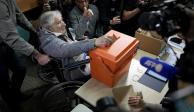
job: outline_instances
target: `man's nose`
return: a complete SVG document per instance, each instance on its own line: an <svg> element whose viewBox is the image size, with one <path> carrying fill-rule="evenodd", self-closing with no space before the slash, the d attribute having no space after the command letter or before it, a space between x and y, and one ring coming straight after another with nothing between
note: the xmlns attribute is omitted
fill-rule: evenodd
<svg viewBox="0 0 194 112"><path fill-rule="evenodd" d="M62 25L66 27L66 23L64 22L62 22Z"/></svg>

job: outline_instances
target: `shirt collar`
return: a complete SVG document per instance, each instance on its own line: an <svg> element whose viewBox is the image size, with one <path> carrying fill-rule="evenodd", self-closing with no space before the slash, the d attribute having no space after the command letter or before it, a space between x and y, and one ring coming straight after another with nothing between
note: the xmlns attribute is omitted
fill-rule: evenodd
<svg viewBox="0 0 194 112"><path fill-rule="evenodd" d="M58 36L62 35L62 33L54 32L52 32L54 35L58 37Z"/></svg>

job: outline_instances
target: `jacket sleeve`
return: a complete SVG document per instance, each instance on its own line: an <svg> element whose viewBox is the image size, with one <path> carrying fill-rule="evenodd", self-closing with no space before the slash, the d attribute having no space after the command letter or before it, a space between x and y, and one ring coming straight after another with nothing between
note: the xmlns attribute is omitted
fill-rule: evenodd
<svg viewBox="0 0 194 112"><path fill-rule="evenodd" d="M29 56L33 51L34 49L34 47L29 44L23 39L20 37L16 29L15 23L13 21L14 14L13 16L12 14L8 8L9 7L11 7L5 3L1 1L0 6L1 10L0 11L0 40L4 42L16 51L20 52L21 53Z"/></svg>
<svg viewBox="0 0 194 112"><path fill-rule="evenodd" d="M71 12L70 15L70 19L71 25L74 30L76 35L76 39L78 40L82 40L84 37L83 36L84 34L87 30L87 25L88 17L84 17L84 16L79 17L78 12L77 14L75 9L77 7L74 7L74 8Z"/></svg>
<svg viewBox="0 0 194 112"><path fill-rule="evenodd" d="M15 1L16 0L13 0L15 7L16 14L17 24L18 24L24 28L30 31L35 31L34 28L31 23L25 16L21 11L19 7L17 5Z"/></svg>
<svg viewBox="0 0 194 112"><path fill-rule="evenodd" d="M71 57L70 58L78 55L82 53L87 52L92 49L94 48L94 41L95 41L94 39L90 39L81 41L77 41L72 43L70 43L63 41L62 40L58 38L53 36L54 35L49 35L51 36L46 38L42 37L41 38L40 40L41 44L41 48L42 48L44 52L53 57L62 58L67 58Z"/></svg>

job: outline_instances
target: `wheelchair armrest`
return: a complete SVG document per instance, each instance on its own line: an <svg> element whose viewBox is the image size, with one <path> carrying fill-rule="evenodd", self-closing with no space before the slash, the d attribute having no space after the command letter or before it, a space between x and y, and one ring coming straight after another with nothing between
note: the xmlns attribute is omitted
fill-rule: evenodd
<svg viewBox="0 0 194 112"><path fill-rule="evenodd" d="M85 59L87 60L77 61L63 66L65 67L61 68L59 69L61 70L69 70L77 68L90 62L90 60L89 59Z"/></svg>

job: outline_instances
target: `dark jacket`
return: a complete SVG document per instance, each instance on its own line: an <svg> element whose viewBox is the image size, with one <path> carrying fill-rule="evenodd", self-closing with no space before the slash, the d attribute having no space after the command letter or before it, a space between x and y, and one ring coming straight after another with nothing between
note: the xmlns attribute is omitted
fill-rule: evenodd
<svg viewBox="0 0 194 112"><path fill-rule="evenodd" d="M110 24L110 20L114 19L112 18L116 16L121 16L122 4L123 6L122 1L124 0L113 0L115 1L111 0L97 0L94 4L98 7L99 11L99 20L100 22L103 26L104 33L105 33L109 30L109 26L111 26ZM119 30L118 25L113 25L112 27L114 28L112 29ZM115 26L117 27L114 27Z"/></svg>

